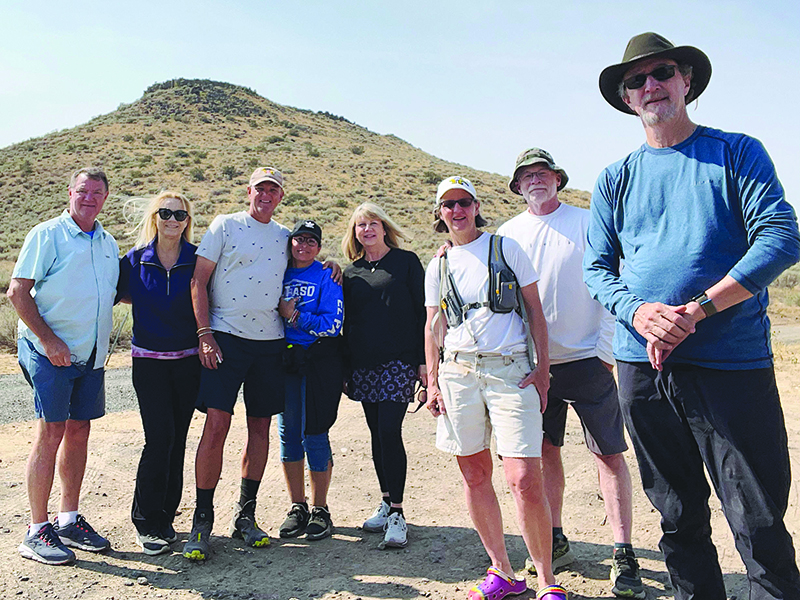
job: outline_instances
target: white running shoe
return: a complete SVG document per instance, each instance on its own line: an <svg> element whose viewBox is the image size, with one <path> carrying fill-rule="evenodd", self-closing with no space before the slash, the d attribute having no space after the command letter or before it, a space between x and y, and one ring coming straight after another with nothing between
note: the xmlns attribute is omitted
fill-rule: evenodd
<svg viewBox="0 0 800 600"><path fill-rule="evenodd" d="M390 508L388 504L382 501L379 506L367 520L363 523L362 528L364 531L371 532L383 532L386 526Z"/></svg>
<svg viewBox="0 0 800 600"><path fill-rule="evenodd" d="M393 547L402 548L407 545L407 525L403 515L399 513L393 513L388 516L385 529L384 543L386 547Z"/></svg>

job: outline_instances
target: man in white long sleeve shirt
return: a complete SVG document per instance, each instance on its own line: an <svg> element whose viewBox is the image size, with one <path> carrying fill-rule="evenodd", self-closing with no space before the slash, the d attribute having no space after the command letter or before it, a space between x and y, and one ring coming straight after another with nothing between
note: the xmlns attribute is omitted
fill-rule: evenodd
<svg viewBox="0 0 800 600"><path fill-rule="evenodd" d="M528 206L526 210L500 227L497 234L512 238L520 244L532 260L536 272L540 274L539 289L549 334L551 384L543 421L544 436L542 452L545 488L550 506L553 525L553 568L565 566L574 560L567 538L563 534L561 518L565 481L560 449L564 442L567 408L571 404L580 418L587 446L594 456L607 513L614 535L615 545L611 576L614 594L624 597L644 598L645 594L631 542L632 514L632 488L628 468L622 453L626 449L613 369L612 339L614 330L614 317L590 296L583 279L582 265L590 214L588 210L561 203L557 194L569 181L566 172L555 164L550 154L534 147L519 155L509 186L512 192L523 196Z"/></svg>

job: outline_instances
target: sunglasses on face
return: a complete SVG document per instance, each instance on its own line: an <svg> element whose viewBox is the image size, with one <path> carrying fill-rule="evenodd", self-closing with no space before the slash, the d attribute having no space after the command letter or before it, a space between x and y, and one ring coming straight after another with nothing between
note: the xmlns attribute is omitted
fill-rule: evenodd
<svg viewBox="0 0 800 600"><path fill-rule="evenodd" d="M441 202L441 207L452 211L455 207L457 205L463 208L468 208L473 204L474 200L473 198L462 198L464 199L452 200L445 200Z"/></svg>
<svg viewBox="0 0 800 600"><path fill-rule="evenodd" d="M165 221L169 219L174 216L176 221L182 222L187 219L189 213L185 210L179 209L174 211L170 209L164 208L159 208L157 212L160 218Z"/></svg>
<svg viewBox="0 0 800 600"><path fill-rule="evenodd" d="M662 65L650 72L638 74L623 80L623 85L629 90L642 88L645 84L648 77L651 76L656 80L660 82L666 81L670 79L675 75L676 69L676 65Z"/></svg>
<svg viewBox="0 0 800 600"><path fill-rule="evenodd" d="M310 247L316 247L320 244L315 238L311 237L292 237L292 242L297 245L302 245L304 244Z"/></svg>

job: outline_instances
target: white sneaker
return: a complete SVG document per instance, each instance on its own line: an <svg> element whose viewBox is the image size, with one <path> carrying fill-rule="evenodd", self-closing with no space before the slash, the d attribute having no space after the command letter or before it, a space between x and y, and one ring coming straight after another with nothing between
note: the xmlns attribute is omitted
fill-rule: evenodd
<svg viewBox="0 0 800 600"><path fill-rule="evenodd" d="M407 545L407 525L403 515L399 513L394 513L388 516L385 529L384 543L386 547L395 547L402 548Z"/></svg>
<svg viewBox="0 0 800 600"><path fill-rule="evenodd" d="M386 525L390 509L389 505L382 501L379 506L367 520L363 523L362 528L364 531L371 532L383 532Z"/></svg>

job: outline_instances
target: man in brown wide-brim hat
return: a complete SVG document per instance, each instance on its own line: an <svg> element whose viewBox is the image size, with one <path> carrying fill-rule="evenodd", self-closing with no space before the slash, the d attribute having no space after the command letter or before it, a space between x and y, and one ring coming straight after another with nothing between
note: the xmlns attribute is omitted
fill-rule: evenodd
<svg viewBox="0 0 800 600"><path fill-rule="evenodd" d="M645 491L663 518L661 543L676 599L724 600L727 596L710 532L709 487L703 468L709 472L747 571L751 599L800 599L800 579L792 540L783 523L791 480L785 425L775 381L767 309L767 287L783 270L800 260L800 235L794 210L786 201L772 161L759 140L694 124L687 114L687 104L704 93L711 75L710 60L701 50L690 46L676 46L655 32L632 37L620 62L601 71L601 95L617 110L640 117L647 142L622 160L607 167L599 177L592 198L588 242L584 258L584 278L592 295L617 317L613 351L618 365L620 406L634 446Z"/></svg>

